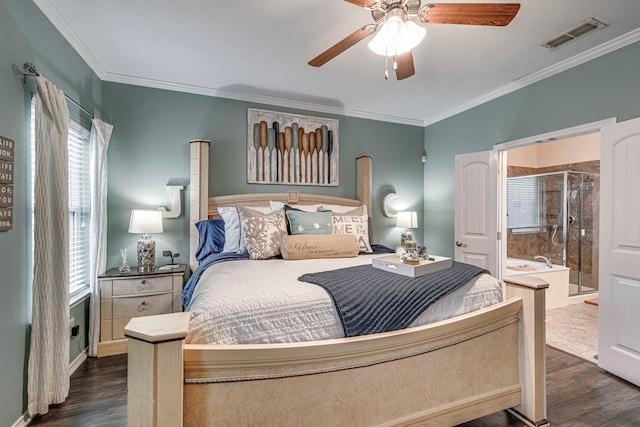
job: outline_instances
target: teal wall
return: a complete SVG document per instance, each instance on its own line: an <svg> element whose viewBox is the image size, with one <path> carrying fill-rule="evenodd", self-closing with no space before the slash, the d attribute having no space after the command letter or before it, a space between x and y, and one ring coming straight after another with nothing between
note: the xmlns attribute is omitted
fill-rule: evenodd
<svg viewBox="0 0 640 427"><path fill-rule="evenodd" d="M424 137L424 128L292 109L218 98L112 83L104 83L104 104L107 120L115 126L109 148L108 235L108 266L117 266L120 261L119 249L126 246L129 254L128 263L135 266L135 242L138 236L127 233L130 211L134 208L155 208L169 203L169 194L165 187L168 182L179 185L188 185L189 169L189 140L200 138L211 140L210 161L210 195L217 195L253 192L279 192L287 190L285 186L273 185L246 184L246 173L247 108L258 108L339 119L340 169L340 182L338 187L295 187L302 192L313 192L351 198L356 196L355 158L363 154L373 154L373 219L374 239L395 247L399 239L400 230L394 227L394 220L382 216L380 201L387 192L394 191L400 195L400 201L406 209L417 210L422 218L423 166L421 159ZM161 255L163 249L180 252L179 262L188 262L188 215L184 214L177 219L164 219L164 233L155 235L157 263L165 262ZM184 191L183 208L188 205L188 192Z"/></svg>
<svg viewBox="0 0 640 427"><path fill-rule="evenodd" d="M15 140L14 225L12 230L0 233L0 343L0 422L0 426L10 426L19 419L25 409L26 369L29 324L31 317L31 294L27 271L27 225L25 218L27 212L25 195L27 191L26 175L28 156L28 142L26 126L26 96L21 78L13 73L10 64L14 63L21 67L24 62L31 62L37 65L38 69L66 93L91 111L101 105L102 83L97 77L31 1L2 1L0 3L0 101L0 135Z"/></svg>
<svg viewBox="0 0 640 427"><path fill-rule="evenodd" d="M495 144L506 142L613 117L621 121L640 116L640 41L633 44L494 100L427 127L425 131L425 148L429 154L424 176L425 188L424 198L425 208L425 240L433 253L452 257L454 250L454 160L456 154L491 150Z"/></svg>

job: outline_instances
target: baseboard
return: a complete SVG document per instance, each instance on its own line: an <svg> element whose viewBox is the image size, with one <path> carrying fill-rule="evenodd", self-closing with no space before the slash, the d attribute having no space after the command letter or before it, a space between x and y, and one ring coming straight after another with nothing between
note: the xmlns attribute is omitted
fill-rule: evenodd
<svg viewBox="0 0 640 427"><path fill-rule="evenodd" d="M78 355L74 361L70 364L69 369L69 376L71 376L87 359L87 350L86 348L83 352Z"/></svg>
<svg viewBox="0 0 640 427"><path fill-rule="evenodd" d="M78 355L74 361L70 364L69 369L69 377L87 360L87 348L83 352ZM11 427L25 427L29 425L33 418L26 411L17 421L13 423Z"/></svg>
<svg viewBox="0 0 640 427"><path fill-rule="evenodd" d="M33 418L26 412L25 412L20 419L19 419L10 427L25 427L30 423Z"/></svg>

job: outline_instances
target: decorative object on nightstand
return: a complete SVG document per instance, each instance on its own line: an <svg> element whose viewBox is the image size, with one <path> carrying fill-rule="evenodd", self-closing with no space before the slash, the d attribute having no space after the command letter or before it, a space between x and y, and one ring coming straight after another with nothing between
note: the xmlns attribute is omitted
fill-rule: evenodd
<svg viewBox="0 0 640 427"><path fill-rule="evenodd" d="M122 248L121 247L120 252L122 258L122 262L119 268L119 272L123 273L127 273L131 270L129 265L127 261L127 250L126 248Z"/></svg>
<svg viewBox="0 0 640 427"><path fill-rule="evenodd" d="M179 265L174 263L174 259L179 257L181 255L178 253L172 253L172 251L168 250L164 250L162 254L166 257L170 257L171 258L171 262L172 263L162 266L167 268L178 267L176 266Z"/></svg>
<svg viewBox="0 0 640 427"><path fill-rule="evenodd" d="M401 234L401 240L400 242L401 246L406 248L406 241L413 241L413 237L412 233L410 229L418 227L417 212L415 211L404 211L402 212L398 212L397 217L397 227L404 228L403 232Z"/></svg>
<svg viewBox="0 0 640 427"><path fill-rule="evenodd" d="M155 242L151 237L151 233L163 233L162 214L159 210L142 210L132 209L128 232L142 234L141 238L137 242L137 262L139 271L153 271L155 264Z"/></svg>

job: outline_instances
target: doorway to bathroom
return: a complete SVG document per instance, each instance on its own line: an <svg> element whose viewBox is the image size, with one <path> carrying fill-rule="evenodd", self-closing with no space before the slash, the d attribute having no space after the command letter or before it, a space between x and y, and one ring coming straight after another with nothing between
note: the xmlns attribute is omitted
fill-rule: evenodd
<svg viewBox="0 0 640 427"><path fill-rule="evenodd" d="M595 363L598 350L598 307L584 302L598 303L600 164L600 134L597 132L574 137L542 142L506 150L503 156L503 165L506 169L506 227L505 250L507 261L503 270L505 275L520 274L537 275L551 285L547 293L547 344Z"/></svg>
<svg viewBox="0 0 640 427"><path fill-rule="evenodd" d="M600 137L598 132L587 135L541 143L507 151L507 233L506 240L507 258L540 263L568 267L568 296L573 297L598 292L598 261L600 174ZM509 262L506 269L515 263Z"/></svg>

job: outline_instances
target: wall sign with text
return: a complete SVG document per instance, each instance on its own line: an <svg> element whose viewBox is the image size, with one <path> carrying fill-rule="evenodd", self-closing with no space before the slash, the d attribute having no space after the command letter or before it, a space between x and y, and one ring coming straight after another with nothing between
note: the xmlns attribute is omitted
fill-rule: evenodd
<svg viewBox="0 0 640 427"><path fill-rule="evenodd" d="M14 141L10 139L0 136L0 231L7 231L13 229L13 204L14 194L13 190L14 178Z"/></svg>

